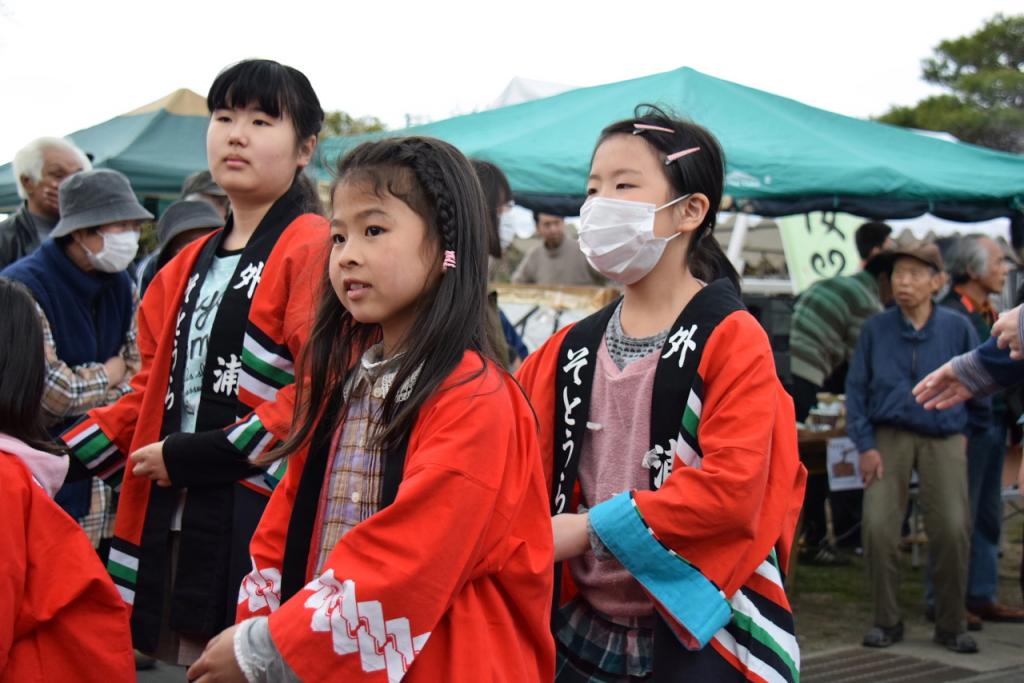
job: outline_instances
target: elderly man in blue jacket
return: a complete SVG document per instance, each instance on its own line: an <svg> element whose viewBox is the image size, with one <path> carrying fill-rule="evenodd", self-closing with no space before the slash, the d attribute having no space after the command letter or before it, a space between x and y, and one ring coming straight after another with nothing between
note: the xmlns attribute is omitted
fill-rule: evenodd
<svg viewBox="0 0 1024 683"><path fill-rule="evenodd" d="M864 646L885 647L903 638L903 627L898 605L899 541L912 472L918 471L919 495L929 542L930 561L934 569L936 600L935 641L959 654L977 652L977 644L966 632L965 598L970 524L967 485L965 435L985 428L990 417L988 403L981 399L943 411L927 411L915 401L911 389L929 373L978 344L977 333L962 314L934 304L933 298L943 283L941 257L936 245L919 243L894 252L891 279L896 305L868 320L861 333L847 379L848 433L861 455L861 472L865 486L862 529L866 563L874 611L874 625L863 638Z"/></svg>

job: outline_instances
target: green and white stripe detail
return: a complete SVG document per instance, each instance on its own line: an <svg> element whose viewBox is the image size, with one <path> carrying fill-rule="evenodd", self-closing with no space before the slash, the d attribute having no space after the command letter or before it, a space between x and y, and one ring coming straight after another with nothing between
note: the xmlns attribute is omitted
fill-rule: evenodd
<svg viewBox="0 0 1024 683"><path fill-rule="evenodd" d="M790 683L773 667L754 656L747 648L737 642L735 638L724 628L715 634L714 639L723 647L734 654L747 669L761 677L769 683Z"/></svg>
<svg viewBox="0 0 1024 683"><path fill-rule="evenodd" d="M112 455L119 450L96 423L93 423L65 441L78 460L89 470L95 470Z"/></svg>
<svg viewBox="0 0 1024 683"><path fill-rule="evenodd" d="M111 546L108 558L107 569L124 601L128 604L133 604L135 595L134 587L137 582L139 563L138 559Z"/></svg>
<svg viewBox="0 0 1024 683"><path fill-rule="evenodd" d="M246 456L249 461L253 462L265 453L275 442L275 436L265 428L257 414L253 413L249 418L228 429L227 437L234 447Z"/></svg>
<svg viewBox="0 0 1024 683"><path fill-rule="evenodd" d="M676 454L684 464L691 467L700 468L702 455L697 448L698 440L697 436L702 410L702 401L696 392L691 388L687 401L682 420L682 429L676 442Z"/></svg>
<svg viewBox="0 0 1024 683"><path fill-rule="evenodd" d="M294 362L289 355L284 355L286 348L272 344L266 339L257 339L258 333L250 332L244 336L242 359L242 370L240 376L240 388L264 400L273 400L278 390L294 381Z"/></svg>
<svg viewBox="0 0 1024 683"><path fill-rule="evenodd" d="M763 616L754 604L741 591L737 591L730 601L733 611L733 623L739 628L748 633L757 641L774 652L788 667L793 680L799 679L799 646L794 636ZM747 651L748 658L754 658L753 654Z"/></svg>

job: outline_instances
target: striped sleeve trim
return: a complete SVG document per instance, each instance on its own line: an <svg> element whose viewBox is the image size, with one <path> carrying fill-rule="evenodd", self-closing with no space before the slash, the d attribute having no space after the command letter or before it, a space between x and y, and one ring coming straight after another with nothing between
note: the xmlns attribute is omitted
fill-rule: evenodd
<svg viewBox="0 0 1024 683"><path fill-rule="evenodd" d="M702 386L699 375L695 379L694 385L688 396L682 420L681 428L676 445L676 454L684 464L690 467L700 468L703 455L699 442L698 433L702 410Z"/></svg>
<svg viewBox="0 0 1024 683"><path fill-rule="evenodd" d="M702 649L721 628L729 622L733 611L721 590L705 577L690 563L659 540L644 519L631 492L624 492L592 508L589 513L589 520L595 532L608 549L642 585L655 601L684 646L691 650Z"/></svg>
<svg viewBox="0 0 1024 683"><path fill-rule="evenodd" d="M267 452L277 445L278 441L270 431L266 429L257 414L253 413L247 418L233 425L229 426L226 430L228 441L251 462L254 462Z"/></svg>
<svg viewBox="0 0 1024 683"><path fill-rule="evenodd" d="M258 415L254 413L247 418L227 428L226 433L229 442L252 463L280 444L280 440L264 427ZM271 493L283 477L287 468L287 459L283 458L272 463L254 475L242 481L243 485L264 493Z"/></svg>
<svg viewBox="0 0 1024 683"><path fill-rule="evenodd" d="M87 418L71 428L63 434L62 438L75 458L91 472L95 475L106 478L122 470L123 457L118 449L95 421ZM116 455L121 455L121 457L112 457Z"/></svg>
<svg viewBox="0 0 1024 683"><path fill-rule="evenodd" d="M244 337L240 383L240 388L264 400L273 400L278 390L294 382L294 362L287 346L275 343L252 325Z"/></svg>
<svg viewBox="0 0 1024 683"><path fill-rule="evenodd" d="M107 562L107 570L123 599L127 604L132 605L134 600L139 568L138 547L116 537L112 539Z"/></svg>

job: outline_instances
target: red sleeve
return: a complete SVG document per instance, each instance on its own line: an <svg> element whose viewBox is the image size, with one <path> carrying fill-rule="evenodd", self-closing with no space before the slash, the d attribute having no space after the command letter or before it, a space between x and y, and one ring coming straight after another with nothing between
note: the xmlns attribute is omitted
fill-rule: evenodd
<svg viewBox="0 0 1024 683"><path fill-rule="evenodd" d="M780 402L789 402L777 379L772 352L764 331L752 316L741 311L726 318L710 336L698 370L705 384L697 433L703 456L699 468L683 466L677 457L673 473L659 491L637 491L634 496L638 509L658 539L689 562L730 598L771 551L783 533L797 479L798 453L773 447L773 434L778 429L795 433L795 422L776 424L781 415Z"/></svg>

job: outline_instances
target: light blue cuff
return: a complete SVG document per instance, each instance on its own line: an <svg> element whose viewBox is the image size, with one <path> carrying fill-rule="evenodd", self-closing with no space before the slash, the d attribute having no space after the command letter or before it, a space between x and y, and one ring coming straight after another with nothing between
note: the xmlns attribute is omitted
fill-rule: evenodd
<svg viewBox="0 0 1024 683"><path fill-rule="evenodd" d="M719 630L729 623L732 616L731 608L721 591L686 560L660 542L643 518L633 499L632 493L626 491L592 508L589 513L589 523L611 553L640 583L656 602L664 616L678 624L674 629L687 649L696 650L703 648Z"/></svg>

